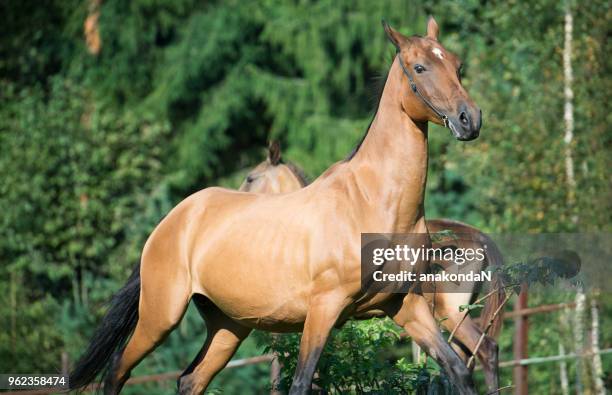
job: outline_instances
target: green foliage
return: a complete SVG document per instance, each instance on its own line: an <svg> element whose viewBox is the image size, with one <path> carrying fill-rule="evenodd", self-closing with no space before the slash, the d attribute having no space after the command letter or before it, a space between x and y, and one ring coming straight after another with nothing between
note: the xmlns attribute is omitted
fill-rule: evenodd
<svg viewBox="0 0 612 395"><path fill-rule="evenodd" d="M403 357L398 359L390 358L390 352L399 346L401 329L389 319L374 319L366 321L349 321L340 329L334 331L321 356L314 382L320 388L334 394L352 393L397 394L413 393L426 390L432 385L439 386L450 393L450 386L437 366L414 364ZM259 333L258 337L264 344L268 344L264 350L276 354L282 367L281 388L285 391L289 389L297 363L300 335L296 334L273 334ZM442 394L447 392L437 392Z"/></svg>
<svg viewBox="0 0 612 395"><path fill-rule="evenodd" d="M60 310L57 302L52 295L41 296L35 300L24 303L28 296L28 287L19 274L12 273L9 281L0 282L0 332L0 354L1 358L0 369L5 372L55 371L60 368L58 351L63 344L63 340L57 328L56 318Z"/></svg>
<svg viewBox="0 0 612 395"><path fill-rule="evenodd" d="M50 372L59 368L60 353L65 350L75 359L105 309L104 303L121 285L139 257L145 239L161 218L186 195L207 185L237 186L245 168L259 162L267 139L281 139L285 157L301 165L312 178L348 154L364 132L376 101L374 91L389 65L394 51L381 32L382 17L406 34L423 33L427 14L434 14L440 24L442 43L465 59L464 84L485 113L481 138L469 144L456 143L440 128L431 126L427 216L459 219L490 231L609 231L609 168L610 131L607 98L610 86L609 6L600 0L573 6L576 132L573 146L578 194L566 188L562 123L563 101L561 60L563 12L561 3L550 1L495 3L472 0L422 2L386 1L321 1L203 2L191 0L103 0L98 21L102 50L95 57L86 50L82 28L90 8L86 2L70 0L41 2L9 0L1 3L0 54L0 263L0 372ZM336 335L322 361L319 383L333 389L332 381L342 389L357 380L362 387L413 390L421 384L444 381L436 373L389 355L396 345L396 330L376 321L369 323L350 323ZM191 310L179 329L137 369L137 374L183 369L197 352L204 337L202 320ZM212 386L237 394L246 380L263 392L266 384L266 365L221 373ZM552 334L547 322L536 317L530 325L543 335L529 341L544 355L556 354L559 336ZM531 391L544 392L555 378L540 370ZM175 383L146 386L146 393L168 393ZM252 341L238 351L245 357L261 352ZM505 360L510 342L507 331L500 340ZM532 303L568 299L542 296ZM363 355L357 355L351 342L359 342ZM282 372L287 379L293 372L288 368ZM372 381L375 368L381 382Z"/></svg>
<svg viewBox="0 0 612 395"><path fill-rule="evenodd" d="M564 278L563 268L564 262L557 258L546 256L524 262L516 262L498 269L498 273L504 278L504 283L509 286L514 285L514 292L520 293L521 284L530 285L540 285L550 287L558 284L560 280ZM578 279L572 278L570 284L577 285L581 283Z"/></svg>

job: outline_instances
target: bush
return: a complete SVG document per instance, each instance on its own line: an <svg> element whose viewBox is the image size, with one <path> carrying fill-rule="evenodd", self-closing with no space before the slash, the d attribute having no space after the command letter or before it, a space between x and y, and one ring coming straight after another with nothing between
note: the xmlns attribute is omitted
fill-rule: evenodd
<svg viewBox="0 0 612 395"><path fill-rule="evenodd" d="M360 393L387 394L425 393L430 389L436 389L437 393L450 393L450 385L436 364L430 361L422 364L411 363L407 357L395 357L397 349L408 349L400 336L402 330L389 319L373 319L365 321L350 320L340 329L334 330L322 354L313 384L331 394ZM265 352L275 352L282 366L280 389L286 391L290 388L298 357L301 334L271 334L257 332L258 339L265 344Z"/></svg>

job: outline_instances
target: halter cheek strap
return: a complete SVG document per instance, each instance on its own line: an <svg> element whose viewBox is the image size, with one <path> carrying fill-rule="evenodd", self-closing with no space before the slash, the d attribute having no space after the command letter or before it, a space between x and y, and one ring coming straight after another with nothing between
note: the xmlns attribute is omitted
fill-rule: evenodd
<svg viewBox="0 0 612 395"><path fill-rule="evenodd" d="M449 122L448 117L435 107L427 98L422 95L417 86L411 74L408 69L405 65L401 57L398 52L399 62L404 74L406 75L410 83L411 89L420 100L435 113L437 117L438 117L443 121L444 127L449 127Z"/></svg>

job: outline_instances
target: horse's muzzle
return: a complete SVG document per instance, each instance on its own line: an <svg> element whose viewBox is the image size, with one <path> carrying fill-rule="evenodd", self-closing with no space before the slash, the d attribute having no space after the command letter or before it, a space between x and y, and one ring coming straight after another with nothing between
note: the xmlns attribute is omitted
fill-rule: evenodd
<svg viewBox="0 0 612 395"><path fill-rule="evenodd" d="M456 117L449 117L449 128L453 136L460 141L468 141L476 139L479 135L480 130L482 123L482 113L480 109L477 109L470 111L464 106Z"/></svg>

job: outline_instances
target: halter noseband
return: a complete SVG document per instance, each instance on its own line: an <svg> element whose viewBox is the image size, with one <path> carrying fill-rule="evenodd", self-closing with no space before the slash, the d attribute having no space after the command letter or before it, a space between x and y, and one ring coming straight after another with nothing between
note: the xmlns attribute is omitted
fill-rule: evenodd
<svg viewBox="0 0 612 395"><path fill-rule="evenodd" d="M449 128L449 122L448 117L435 107L428 99L424 97L418 89L416 84L411 74L405 65L398 51L397 55L398 55L399 62L404 74L406 75L409 80L410 84L412 90L421 101L428 107L443 121L444 127Z"/></svg>

